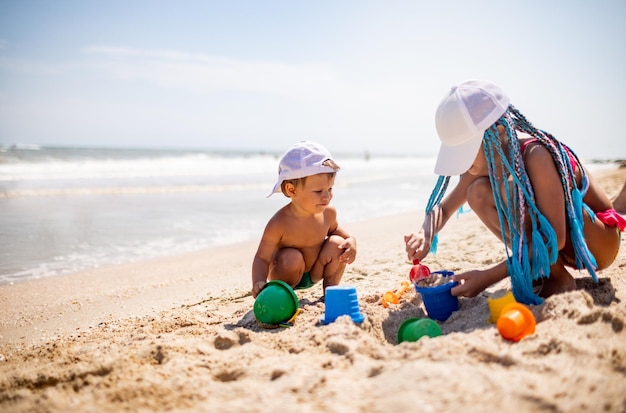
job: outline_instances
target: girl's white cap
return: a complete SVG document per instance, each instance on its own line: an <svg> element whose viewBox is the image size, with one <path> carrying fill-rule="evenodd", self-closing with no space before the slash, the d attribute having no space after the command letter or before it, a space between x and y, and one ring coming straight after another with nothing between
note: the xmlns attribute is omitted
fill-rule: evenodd
<svg viewBox="0 0 626 413"><path fill-rule="evenodd" d="M509 104L509 99L498 86L484 81L471 80L452 87L440 103L437 109L435 117L436 127L441 144L434 170L437 175L450 176L459 175L466 172L471 166L481 145L484 133L491 126L507 111Z"/></svg>

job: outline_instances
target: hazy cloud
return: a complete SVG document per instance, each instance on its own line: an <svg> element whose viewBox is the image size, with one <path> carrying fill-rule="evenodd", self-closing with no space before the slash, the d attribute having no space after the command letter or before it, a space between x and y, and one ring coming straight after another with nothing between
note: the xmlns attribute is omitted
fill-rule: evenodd
<svg viewBox="0 0 626 413"><path fill-rule="evenodd" d="M276 94L294 97L314 97L342 87L337 75L328 64L304 64L300 65L278 62L241 60L211 55L162 50L146 50L104 46L89 46L83 50L88 55L100 59L96 65L119 78L130 80L139 79L146 80L163 87L184 89L198 93L211 93L217 90L234 90Z"/></svg>

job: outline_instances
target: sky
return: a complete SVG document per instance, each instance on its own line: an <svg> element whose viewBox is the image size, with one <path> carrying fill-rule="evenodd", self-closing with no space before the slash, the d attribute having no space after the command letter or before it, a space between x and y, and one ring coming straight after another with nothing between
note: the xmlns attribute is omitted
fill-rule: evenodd
<svg viewBox="0 0 626 413"><path fill-rule="evenodd" d="M173 148L282 151L303 138L318 141L334 152L436 155L439 145L434 124L435 109L450 87L468 79L488 80L500 86L529 121L564 141L584 159L626 159L626 134L623 127L626 110L626 0L613 0L441 1L401 0L206 0L202 1L116 0L0 0L0 145L25 144L92 147Z"/></svg>

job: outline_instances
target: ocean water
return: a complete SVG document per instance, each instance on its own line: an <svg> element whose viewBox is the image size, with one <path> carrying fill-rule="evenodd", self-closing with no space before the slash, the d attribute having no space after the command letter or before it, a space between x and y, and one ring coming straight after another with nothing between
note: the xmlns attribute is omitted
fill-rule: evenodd
<svg viewBox="0 0 626 413"><path fill-rule="evenodd" d="M276 179L279 153L214 152L206 151L52 148L28 147L0 147L0 284L52 276L119 263L182 253L259 238L268 219L288 201L281 193L266 198ZM339 223L344 224L414 210L422 211L436 179L433 173L434 157L382 157L334 153L341 168L336 178L332 203L337 207Z"/></svg>

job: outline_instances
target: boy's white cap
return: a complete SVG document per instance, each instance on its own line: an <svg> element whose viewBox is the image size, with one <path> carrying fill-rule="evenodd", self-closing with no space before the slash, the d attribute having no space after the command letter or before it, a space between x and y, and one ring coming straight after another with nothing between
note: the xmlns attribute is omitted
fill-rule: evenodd
<svg viewBox="0 0 626 413"><path fill-rule="evenodd" d="M278 172L279 174L278 179L272 191L268 196L281 191L281 185L283 181L288 180L301 178L314 175L321 173L332 173L337 171L333 167L324 165L324 162L332 158L330 152L324 147L317 143L309 141L301 141L293 146L284 153L280 160Z"/></svg>
<svg viewBox="0 0 626 413"><path fill-rule="evenodd" d="M441 143L440 149L434 170L436 174L446 176L459 175L466 172L471 166L481 145L484 133L492 125L507 111L509 104L509 99L499 87L488 82L472 80L464 82L452 88L439 104L435 117L436 127Z"/></svg>

